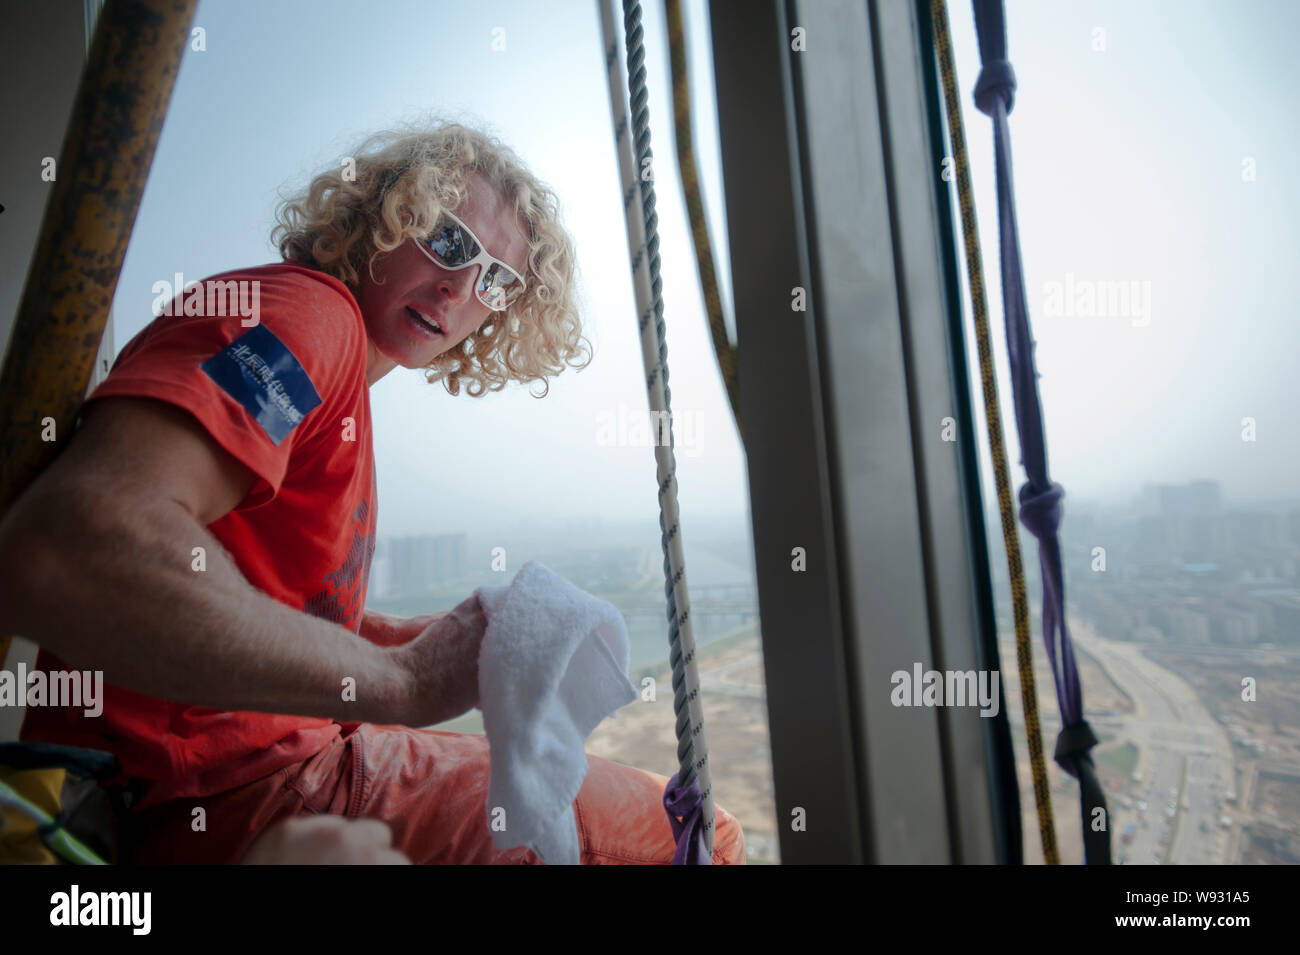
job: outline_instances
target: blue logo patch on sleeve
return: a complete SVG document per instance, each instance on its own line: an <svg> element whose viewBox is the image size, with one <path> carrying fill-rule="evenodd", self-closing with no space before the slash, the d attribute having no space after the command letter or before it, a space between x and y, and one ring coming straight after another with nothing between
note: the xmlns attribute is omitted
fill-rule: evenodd
<svg viewBox="0 0 1300 955"><path fill-rule="evenodd" d="M264 325L259 324L232 342L202 364L202 370L253 417L277 447L308 412L323 402L304 368L284 344Z"/></svg>

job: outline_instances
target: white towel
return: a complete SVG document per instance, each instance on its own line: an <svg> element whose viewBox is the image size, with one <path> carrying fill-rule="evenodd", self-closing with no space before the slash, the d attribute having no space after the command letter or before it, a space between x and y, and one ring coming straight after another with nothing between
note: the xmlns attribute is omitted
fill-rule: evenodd
<svg viewBox="0 0 1300 955"><path fill-rule="evenodd" d="M593 728L639 695L628 678L629 642L624 618L612 604L585 592L536 561L523 564L510 585L480 587L476 591L488 622L479 657L480 708L490 749L490 781L486 808L494 845L501 850L527 845L549 864L579 864L581 854L572 806L588 769L584 745ZM499 822L504 809L504 830Z"/></svg>

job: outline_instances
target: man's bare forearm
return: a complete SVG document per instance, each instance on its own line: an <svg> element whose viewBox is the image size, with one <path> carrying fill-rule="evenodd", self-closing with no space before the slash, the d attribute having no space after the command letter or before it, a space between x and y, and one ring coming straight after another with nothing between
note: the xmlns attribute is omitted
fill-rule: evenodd
<svg viewBox="0 0 1300 955"><path fill-rule="evenodd" d="M373 610L365 609L357 632L366 640L381 647L390 647L399 645L407 641L399 630L402 619Z"/></svg>
<svg viewBox="0 0 1300 955"><path fill-rule="evenodd" d="M255 589L242 575L216 539L179 504L167 501L139 510L128 520L96 515L94 501L74 508L42 509L40 534L10 535L10 541L29 542L28 554L5 554L11 578L4 586L5 624L56 653L72 667L103 670L106 681L140 693L212 708L324 717L361 722L400 723L410 689L396 650L374 645L341 626L295 610ZM196 569L195 547L203 547L205 569ZM345 695L349 677L356 691Z"/></svg>

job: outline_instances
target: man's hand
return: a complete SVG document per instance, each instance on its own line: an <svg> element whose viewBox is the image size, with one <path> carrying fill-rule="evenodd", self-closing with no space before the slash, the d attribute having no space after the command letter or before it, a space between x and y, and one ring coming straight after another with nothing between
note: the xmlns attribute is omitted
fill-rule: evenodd
<svg viewBox="0 0 1300 955"><path fill-rule="evenodd" d="M350 819L329 815L290 818L267 829L252 845L241 864L288 865L411 864L410 859L400 851L393 849L391 831L385 822L375 819Z"/></svg>
<svg viewBox="0 0 1300 955"><path fill-rule="evenodd" d="M402 624L408 632L421 628L409 641L391 651L408 676L408 691L399 723L414 727L430 726L457 717L479 705L478 658L488 620L476 596L472 595L451 611L411 618Z"/></svg>

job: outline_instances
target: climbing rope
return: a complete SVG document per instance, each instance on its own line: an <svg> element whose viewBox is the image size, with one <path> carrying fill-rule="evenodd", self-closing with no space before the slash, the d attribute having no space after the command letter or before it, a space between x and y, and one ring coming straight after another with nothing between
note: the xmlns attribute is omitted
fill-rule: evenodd
<svg viewBox="0 0 1300 955"><path fill-rule="evenodd" d="M666 7L671 64L676 152L679 173L683 186L697 265L715 355L738 430L742 432L738 398L736 349L728 338L718 286L711 241L702 201L698 170L693 147L693 126L687 53L680 0L667 0Z"/></svg>
<svg viewBox="0 0 1300 955"><path fill-rule="evenodd" d="M604 40L606 67L615 140L619 158L630 259L637 301L646 386L656 434L655 449L670 649L679 770L670 781L663 801L679 845L673 863L710 864L712 855L715 817L693 632L680 533L660 267L647 101L644 43L639 0L624 0L624 15L627 55L627 85L631 92L631 112L636 152L628 135L628 103L617 68L619 61L613 0L598 0ZM640 183L641 210L634 209Z"/></svg>
<svg viewBox="0 0 1300 955"><path fill-rule="evenodd" d="M956 90L955 73L945 0L931 0L931 12L952 144L968 274L980 364L981 379L990 448L1011 585L1021 695L1043 854L1047 865L1059 864L1050 796L1043 751L1033 671L1027 598L1015 512L1011 500L1010 483L993 364L982 263L962 119L961 104Z"/></svg>

